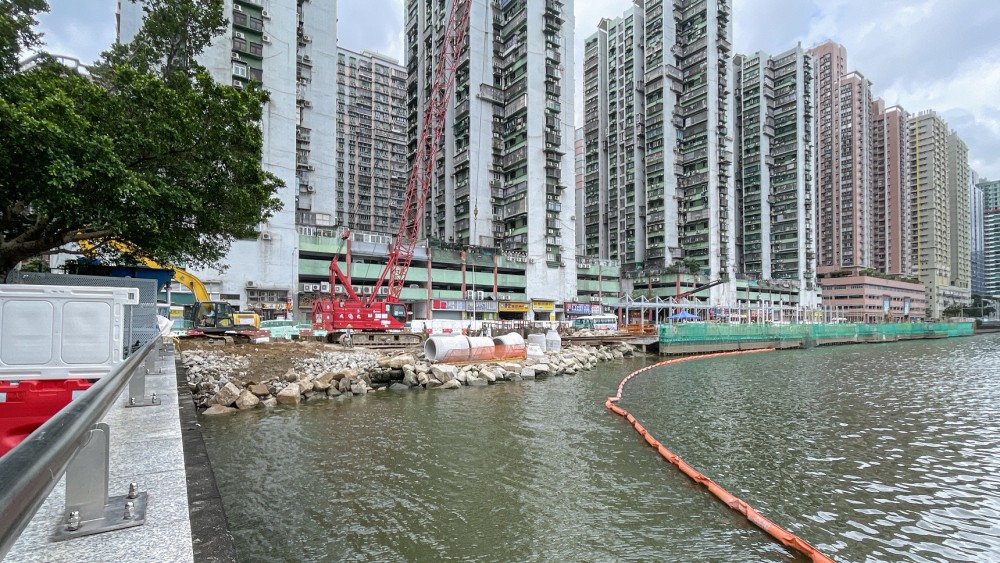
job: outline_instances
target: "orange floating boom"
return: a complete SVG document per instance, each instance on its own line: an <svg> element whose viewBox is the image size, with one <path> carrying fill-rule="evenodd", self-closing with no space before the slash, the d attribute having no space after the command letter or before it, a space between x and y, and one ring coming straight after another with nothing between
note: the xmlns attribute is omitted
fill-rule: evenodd
<svg viewBox="0 0 1000 563"><path fill-rule="evenodd" d="M610 410L626 419L651 447L655 448L661 456L694 481L705 486L709 491L733 510L745 516L748 521L762 530L784 545L805 555L815 562L833 563L833 559L825 555L804 540L782 528L762 515L745 502L731 494L712 480L689 465L659 442L626 410L616 405L621 398L625 384L634 377L646 371L670 364L693 360L732 355L772 351L773 349L718 353L669 359L637 370L624 377L618 387L616 395L608 398L604 405Z"/></svg>

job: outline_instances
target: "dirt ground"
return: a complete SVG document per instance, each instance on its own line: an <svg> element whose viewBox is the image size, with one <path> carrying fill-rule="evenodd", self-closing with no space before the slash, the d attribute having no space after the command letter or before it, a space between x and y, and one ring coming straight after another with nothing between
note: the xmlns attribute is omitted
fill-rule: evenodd
<svg viewBox="0 0 1000 563"><path fill-rule="evenodd" d="M192 350L201 350L224 353L230 356L244 356L249 359L249 373L283 373L294 366L295 360L318 357L322 353L340 353L368 351L381 355L391 356L406 352L415 353L419 352L420 348L385 348L371 349L358 346L352 348L315 341L272 342L257 344L215 344L210 341L181 341L177 347L179 351Z"/></svg>

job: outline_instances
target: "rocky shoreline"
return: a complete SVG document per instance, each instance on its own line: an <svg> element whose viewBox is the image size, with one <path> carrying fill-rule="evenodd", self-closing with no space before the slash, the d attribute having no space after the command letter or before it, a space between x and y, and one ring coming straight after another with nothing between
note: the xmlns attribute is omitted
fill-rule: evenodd
<svg viewBox="0 0 1000 563"><path fill-rule="evenodd" d="M255 373L262 370L252 370L248 354L209 349L188 350L181 353L180 360L195 402L206 416L260 408L271 408L281 405L297 405L303 401L324 398L346 398L384 390L403 391L422 389L455 389L464 386L480 386L553 376L566 376L592 369L600 362L634 356L637 350L628 343L595 347L566 345L559 351L546 352L544 357L456 366L448 364L428 362L421 353L380 354L374 351L361 349L322 349L306 356L292 358L291 367L282 373Z"/></svg>

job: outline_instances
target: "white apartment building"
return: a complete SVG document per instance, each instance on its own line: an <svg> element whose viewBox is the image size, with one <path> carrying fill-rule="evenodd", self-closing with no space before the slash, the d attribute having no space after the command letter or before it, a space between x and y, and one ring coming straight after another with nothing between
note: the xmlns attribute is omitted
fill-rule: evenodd
<svg viewBox="0 0 1000 563"><path fill-rule="evenodd" d="M576 295L575 235L573 55L573 5L571 0L472 0L466 46L460 59L453 97L446 116L445 136L425 214L424 233L429 238L461 246L491 247L526 258L526 287L530 299L574 300ZM417 134L423 126L424 108L433 79L445 20L453 1L407 0L405 27L408 117L410 158L416 151Z"/></svg>
<svg viewBox="0 0 1000 563"><path fill-rule="evenodd" d="M710 302L725 304L736 302L737 248L734 137L732 123L733 79L730 61L732 30L730 0L635 1L620 18L602 21L585 43L584 90L585 172L584 243L587 255L620 260L624 268L656 270L684 257L697 260L708 279L726 282L711 288Z"/></svg>
<svg viewBox="0 0 1000 563"><path fill-rule="evenodd" d="M811 55L799 46L773 57L761 52L751 55L738 55L733 59L736 78L736 147L739 232L737 236L741 277L766 280L792 280L799 289L799 303L806 306L819 305L816 276L815 185L813 166L815 143L813 113L813 95L815 62Z"/></svg>
<svg viewBox="0 0 1000 563"><path fill-rule="evenodd" d="M262 120L264 143L261 157L263 168L281 179L287 186L277 194L285 206L261 226L258 239L236 241L225 261L228 268L225 272L192 270L205 282L212 294L247 309L256 308L268 312L285 311L287 300L294 298L298 285L298 243L300 230L334 226L341 203L334 188L336 139L337 51L336 31L337 9L336 0L312 0L300 3L293 0L225 0L225 13L232 26L222 37L217 38L199 59L217 81L239 86L251 80L260 82L270 95ZM118 0L118 41L129 42L141 28L143 4Z"/></svg>

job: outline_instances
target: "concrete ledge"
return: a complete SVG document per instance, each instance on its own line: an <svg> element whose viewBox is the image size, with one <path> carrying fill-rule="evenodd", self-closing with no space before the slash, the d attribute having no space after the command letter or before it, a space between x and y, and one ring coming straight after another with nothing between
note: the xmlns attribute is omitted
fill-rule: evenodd
<svg viewBox="0 0 1000 563"><path fill-rule="evenodd" d="M230 531L224 508L204 442L200 425L197 420L197 410L181 364L176 358L175 368L181 433L187 485L189 514L194 555L196 561L227 563L238 561L234 540Z"/></svg>

